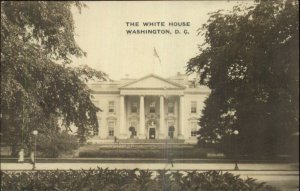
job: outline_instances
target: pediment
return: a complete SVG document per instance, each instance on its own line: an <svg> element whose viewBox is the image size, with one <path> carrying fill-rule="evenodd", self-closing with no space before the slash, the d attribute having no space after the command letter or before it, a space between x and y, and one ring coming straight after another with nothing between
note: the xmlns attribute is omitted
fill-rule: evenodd
<svg viewBox="0 0 300 191"><path fill-rule="evenodd" d="M136 80L120 86L120 89L183 89L186 87L182 85L171 81L158 76L153 74L152 74Z"/></svg>

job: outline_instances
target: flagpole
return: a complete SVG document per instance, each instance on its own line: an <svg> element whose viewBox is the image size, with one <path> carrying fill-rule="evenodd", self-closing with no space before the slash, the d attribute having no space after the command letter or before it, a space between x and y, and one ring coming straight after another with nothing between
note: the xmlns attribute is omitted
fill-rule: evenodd
<svg viewBox="0 0 300 191"><path fill-rule="evenodd" d="M155 60L153 56L152 59L152 74L155 74L154 71L155 73L154 68L155 64Z"/></svg>
<svg viewBox="0 0 300 191"><path fill-rule="evenodd" d="M161 66L161 60L159 56L155 47L153 49L154 53L153 51L153 74L155 71L155 64L156 64L154 60L154 58L155 56L158 60Z"/></svg>

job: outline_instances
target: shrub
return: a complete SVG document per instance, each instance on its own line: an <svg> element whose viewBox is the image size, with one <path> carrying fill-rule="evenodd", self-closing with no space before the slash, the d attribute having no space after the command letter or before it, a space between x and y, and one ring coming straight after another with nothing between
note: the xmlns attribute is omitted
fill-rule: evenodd
<svg viewBox="0 0 300 191"><path fill-rule="evenodd" d="M257 182L253 178L242 179L237 175L226 172L224 173L219 171L195 172L197 171L172 172L164 170L157 171L139 170L112 170L97 168L99 169L81 170L67 170L45 171L7 172L1 171L1 190L6 191L19 191L28 190L32 191L36 190L51 191L55 190L64 191L84 190L85 191L145 191L191 191L202 190L213 191L217 190L228 191L233 191L237 190L242 191L276 191L276 188Z"/></svg>
<svg viewBox="0 0 300 191"><path fill-rule="evenodd" d="M99 157L104 157L102 158L111 157L132 158L165 158L169 156L170 155L174 158L206 158L206 151L205 151L201 149L188 148L190 149L174 148L170 149L158 148L149 148L145 149L141 148L129 148L131 149L125 148L102 148L97 151L91 150L83 151L79 152L79 157L92 157L90 158Z"/></svg>
<svg viewBox="0 0 300 191"><path fill-rule="evenodd" d="M42 134L38 136L37 145L37 150L40 156L45 157L57 157L62 154L69 153L78 148L79 146L76 136L68 134L67 132L63 131L61 132L54 132L50 134L44 135L46 134Z"/></svg>

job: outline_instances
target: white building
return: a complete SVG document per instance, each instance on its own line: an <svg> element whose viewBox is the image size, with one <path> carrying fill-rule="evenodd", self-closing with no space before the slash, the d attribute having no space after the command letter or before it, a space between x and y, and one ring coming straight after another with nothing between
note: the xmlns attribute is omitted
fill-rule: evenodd
<svg viewBox="0 0 300 191"><path fill-rule="evenodd" d="M204 101L211 91L206 86L199 86L197 81L189 81L186 75L178 73L176 76L166 79L153 74L148 75L139 79L126 79L116 82L103 82L88 84L92 91L95 105L104 111L97 113L98 119L99 129L94 138L99 139L114 139L115 136L119 139L182 139L186 142L196 142L196 131L201 127L198 127L198 120L204 105Z"/></svg>

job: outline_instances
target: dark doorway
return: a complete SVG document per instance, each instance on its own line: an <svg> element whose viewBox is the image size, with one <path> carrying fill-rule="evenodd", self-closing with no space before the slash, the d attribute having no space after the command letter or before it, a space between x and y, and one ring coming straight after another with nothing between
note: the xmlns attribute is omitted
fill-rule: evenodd
<svg viewBox="0 0 300 191"><path fill-rule="evenodd" d="M170 126L169 129L168 134L171 140L172 139L174 138L174 133L175 129L174 126Z"/></svg>
<svg viewBox="0 0 300 191"><path fill-rule="evenodd" d="M155 139L155 128L150 128L149 131L149 139Z"/></svg>

